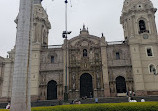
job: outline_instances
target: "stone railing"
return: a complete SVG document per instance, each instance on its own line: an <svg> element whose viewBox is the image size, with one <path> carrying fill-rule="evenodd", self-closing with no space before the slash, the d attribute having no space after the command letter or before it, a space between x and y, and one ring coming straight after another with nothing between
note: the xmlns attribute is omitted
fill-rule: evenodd
<svg viewBox="0 0 158 111"><path fill-rule="evenodd" d="M107 42L108 45L112 45L123 44L126 42L124 41L113 41L111 42Z"/></svg>
<svg viewBox="0 0 158 111"><path fill-rule="evenodd" d="M42 48L52 49L53 48L62 48L62 45L43 45Z"/></svg>
<svg viewBox="0 0 158 111"><path fill-rule="evenodd" d="M44 71L55 70L63 70L63 63L56 63L54 64L49 63L45 64L41 64L40 69L40 71Z"/></svg>
<svg viewBox="0 0 158 111"><path fill-rule="evenodd" d="M131 66L131 61L129 60L109 60L108 62L108 66L114 67L121 66Z"/></svg>
<svg viewBox="0 0 158 111"><path fill-rule="evenodd" d="M82 63L86 63L90 65L91 66L95 66L103 64L102 63L100 59L94 60L96 59L92 59L87 61L83 61L77 60L79 61L74 61L70 62L70 67L80 67L80 66L84 64Z"/></svg>

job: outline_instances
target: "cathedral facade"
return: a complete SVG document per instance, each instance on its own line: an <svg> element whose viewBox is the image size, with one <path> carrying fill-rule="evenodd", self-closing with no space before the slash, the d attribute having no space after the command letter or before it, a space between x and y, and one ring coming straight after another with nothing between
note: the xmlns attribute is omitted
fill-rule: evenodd
<svg viewBox="0 0 158 111"><path fill-rule="evenodd" d="M33 24L32 31L33 35L32 38L31 77L31 93L32 101L41 100L48 100L59 99L64 98L65 86L67 89L69 99L73 99L85 97L89 98L94 97L107 97L126 96L126 92L130 91L134 91L136 94L136 96L158 95L158 37L155 19L156 8L154 8L152 2L149 0L125 0L123 5L122 14L120 18L120 23L122 24L124 31L124 41L112 42L107 42L103 34L99 37L90 34L88 30L84 26L80 31L79 35L69 40L65 39L63 45L56 45L48 46L48 35L51 25L48 19L48 15L41 5L41 0L35 0L34 5ZM12 87L12 79L14 63L14 58L16 45L12 50L8 52L9 56L6 58L0 57L0 101L6 101L10 100ZM18 20L17 18L15 22Z"/></svg>

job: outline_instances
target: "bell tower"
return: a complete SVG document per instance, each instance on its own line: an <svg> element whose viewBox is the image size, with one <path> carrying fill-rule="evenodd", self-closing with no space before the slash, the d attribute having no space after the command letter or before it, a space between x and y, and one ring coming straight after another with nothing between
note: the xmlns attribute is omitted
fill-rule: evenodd
<svg viewBox="0 0 158 111"><path fill-rule="evenodd" d="M41 4L42 0L34 0L34 4L33 13L34 11L33 16L33 43L37 43L37 42L41 44L39 45L48 45L48 37L49 29L51 29L51 27L50 23L48 19L48 16L46 12L43 8Z"/></svg>
<svg viewBox="0 0 158 111"><path fill-rule="evenodd" d="M124 36L128 43L130 48L131 58L133 73L134 85L134 89L137 95L149 95L158 94L158 87L156 87L156 84L158 84L158 80L157 76L158 72L158 47L157 42L158 44L158 38L156 25L155 20L155 14L157 10L158 9L154 8L152 2L149 0L125 0L123 5L122 14L120 18L120 23L122 24L124 31Z"/></svg>
<svg viewBox="0 0 158 111"><path fill-rule="evenodd" d="M31 94L32 100L36 100L39 99L39 90L40 82L39 84L40 76L40 61L42 46L48 46L48 37L49 29L51 29L51 25L48 19L48 16L46 12L42 6L41 4L42 0L34 0L33 15L33 19L32 23L33 21L32 34L32 53L31 70Z"/></svg>
<svg viewBox="0 0 158 111"><path fill-rule="evenodd" d="M155 20L155 14L157 10L158 9L154 8L152 2L149 0L125 0L124 3L123 9L122 10L122 14L120 18L120 21L123 26L124 32L124 37L129 39L133 37L138 38L142 37L146 39L150 37L150 38L154 38L157 37L157 32Z"/></svg>

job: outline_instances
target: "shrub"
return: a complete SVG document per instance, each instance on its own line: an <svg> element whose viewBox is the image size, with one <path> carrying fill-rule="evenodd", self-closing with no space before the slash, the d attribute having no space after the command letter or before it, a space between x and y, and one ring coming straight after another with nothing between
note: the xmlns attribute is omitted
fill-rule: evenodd
<svg viewBox="0 0 158 111"><path fill-rule="evenodd" d="M158 111L158 102L146 102L142 103L114 103L98 104L89 104L73 105L65 105L50 107L42 107L32 108L32 111Z"/></svg>

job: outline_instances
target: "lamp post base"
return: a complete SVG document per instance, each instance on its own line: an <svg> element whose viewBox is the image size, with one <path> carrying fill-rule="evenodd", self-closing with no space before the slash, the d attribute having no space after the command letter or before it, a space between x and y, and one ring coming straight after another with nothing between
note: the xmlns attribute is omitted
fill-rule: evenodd
<svg viewBox="0 0 158 111"><path fill-rule="evenodd" d="M68 97L67 86L65 86L64 99L65 102L68 102Z"/></svg>

